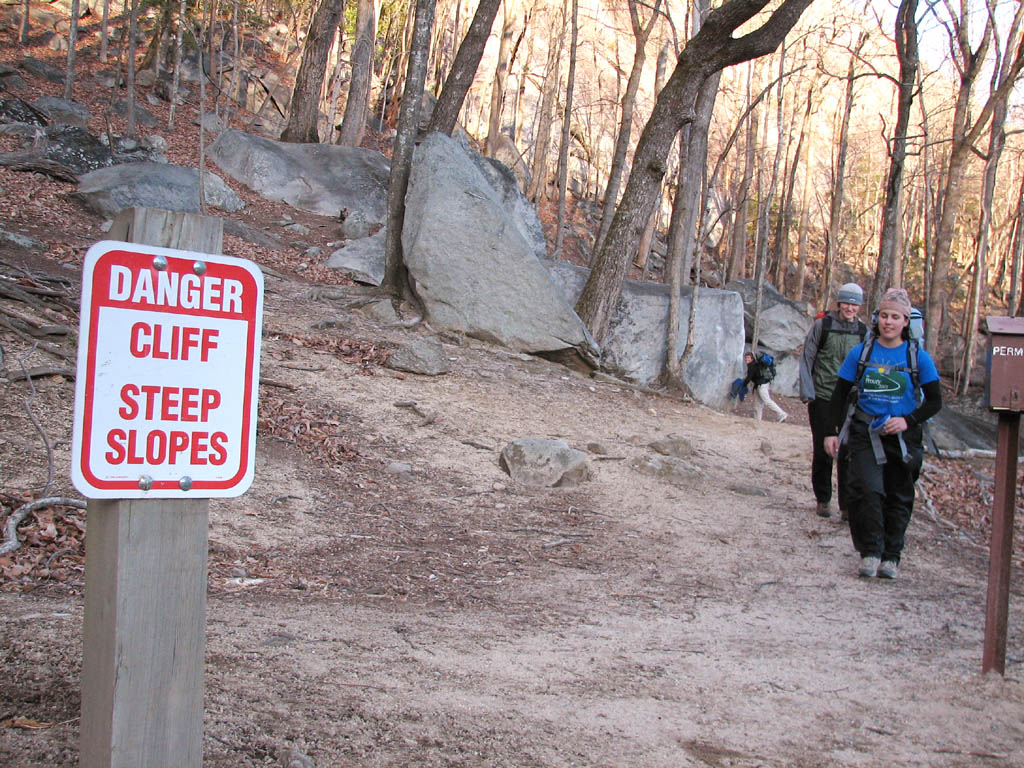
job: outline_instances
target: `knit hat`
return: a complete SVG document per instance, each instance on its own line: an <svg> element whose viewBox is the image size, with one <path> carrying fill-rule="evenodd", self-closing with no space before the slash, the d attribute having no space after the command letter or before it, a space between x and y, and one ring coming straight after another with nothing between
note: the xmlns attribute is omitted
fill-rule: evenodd
<svg viewBox="0 0 1024 768"><path fill-rule="evenodd" d="M907 291L901 288L891 288L886 291L881 300L878 307L878 311L885 310L900 312L909 319L912 310L912 306Z"/></svg>
<svg viewBox="0 0 1024 768"><path fill-rule="evenodd" d="M839 288L837 299L837 303L844 303L859 306L863 304L863 292L860 286L854 283L846 283Z"/></svg>

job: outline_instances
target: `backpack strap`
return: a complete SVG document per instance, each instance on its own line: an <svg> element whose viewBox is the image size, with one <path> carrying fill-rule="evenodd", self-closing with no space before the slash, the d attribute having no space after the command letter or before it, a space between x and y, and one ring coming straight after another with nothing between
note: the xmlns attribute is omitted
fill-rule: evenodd
<svg viewBox="0 0 1024 768"><path fill-rule="evenodd" d="M860 383L869 361L875 340L874 336L869 336L863 343L862 351L858 360L856 375L850 393L847 414L839 434L839 441L841 446L847 442L850 425L854 418L856 412L860 389Z"/></svg>

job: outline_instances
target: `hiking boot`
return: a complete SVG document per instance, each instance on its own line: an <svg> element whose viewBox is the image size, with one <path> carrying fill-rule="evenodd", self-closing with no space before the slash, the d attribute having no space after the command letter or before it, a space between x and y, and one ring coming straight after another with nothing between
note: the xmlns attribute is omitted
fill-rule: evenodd
<svg viewBox="0 0 1024 768"><path fill-rule="evenodd" d="M830 502L818 502L816 508L816 514L820 517L827 518L831 517Z"/></svg>
<svg viewBox="0 0 1024 768"><path fill-rule="evenodd" d="M876 556L864 556L861 559L858 575L864 578L872 578L879 574L880 558Z"/></svg>
<svg viewBox="0 0 1024 768"><path fill-rule="evenodd" d="M841 521L849 521L848 509L840 507L840 517Z"/></svg>
<svg viewBox="0 0 1024 768"><path fill-rule="evenodd" d="M877 573L879 578L893 580L897 578L899 565L897 560L889 559L882 561Z"/></svg>

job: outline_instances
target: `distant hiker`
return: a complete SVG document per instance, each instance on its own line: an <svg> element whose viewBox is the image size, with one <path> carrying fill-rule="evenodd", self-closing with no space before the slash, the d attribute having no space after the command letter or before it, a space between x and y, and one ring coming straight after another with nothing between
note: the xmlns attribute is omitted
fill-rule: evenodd
<svg viewBox="0 0 1024 768"><path fill-rule="evenodd" d="M800 369L800 399L807 404L813 447L811 482L817 504L816 513L822 517L830 517L831 513L833 459L825 451L823 446L829 409L829 402L835 388L839 369L851 349L865 339L868 328L857 316L863 303L863 291L856 283L848 283L841 286L837 295L837 309L823 314L811 326L804 341ZM846 486L846 467L844 457L840 455L837 468L838 503L841 519L847 519Z"/></svg>
<svg viewBox="0 0 1024 768"><path fill-rule="evenodd" d="M773 401L770 394L770 382L774 379L776 372L773 355L765 352L759 353L756 359L749 350L744 357L747 368L742 384L744 388L748 382L753 385L755 396L754 401L755 419L761 422L764 407L767 406L778 415L779 424L787 419L787 413Z"/></svg>
<svg viewBox="0 0 1024 768"><path fill-rule="evenodd" d="M942 405L938 372L931 357L908 332L912 309L906 290L893 287L882 296L871 337L848 354L841 367L830 403L828 434L823 445L829 456L835 456L843 444L848 463L847 497L851 537L860 557L859 576L897 579L905 533L911 518L915 495L915 485L923 460L922 435L924 422L938 412Z"/></svg>

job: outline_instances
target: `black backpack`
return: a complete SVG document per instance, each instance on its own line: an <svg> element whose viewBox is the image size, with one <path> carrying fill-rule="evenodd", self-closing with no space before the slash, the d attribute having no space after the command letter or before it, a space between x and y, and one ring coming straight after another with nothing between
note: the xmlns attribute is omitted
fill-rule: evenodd
<svg viewBox="0 0 1024 768"><path fill-rule="evenodd" d="M773 355L767 352L759 352L756 359L761 369L760 379L762 379L761 383L767 383L773 380L776 375L776 369Z"/></svg>

